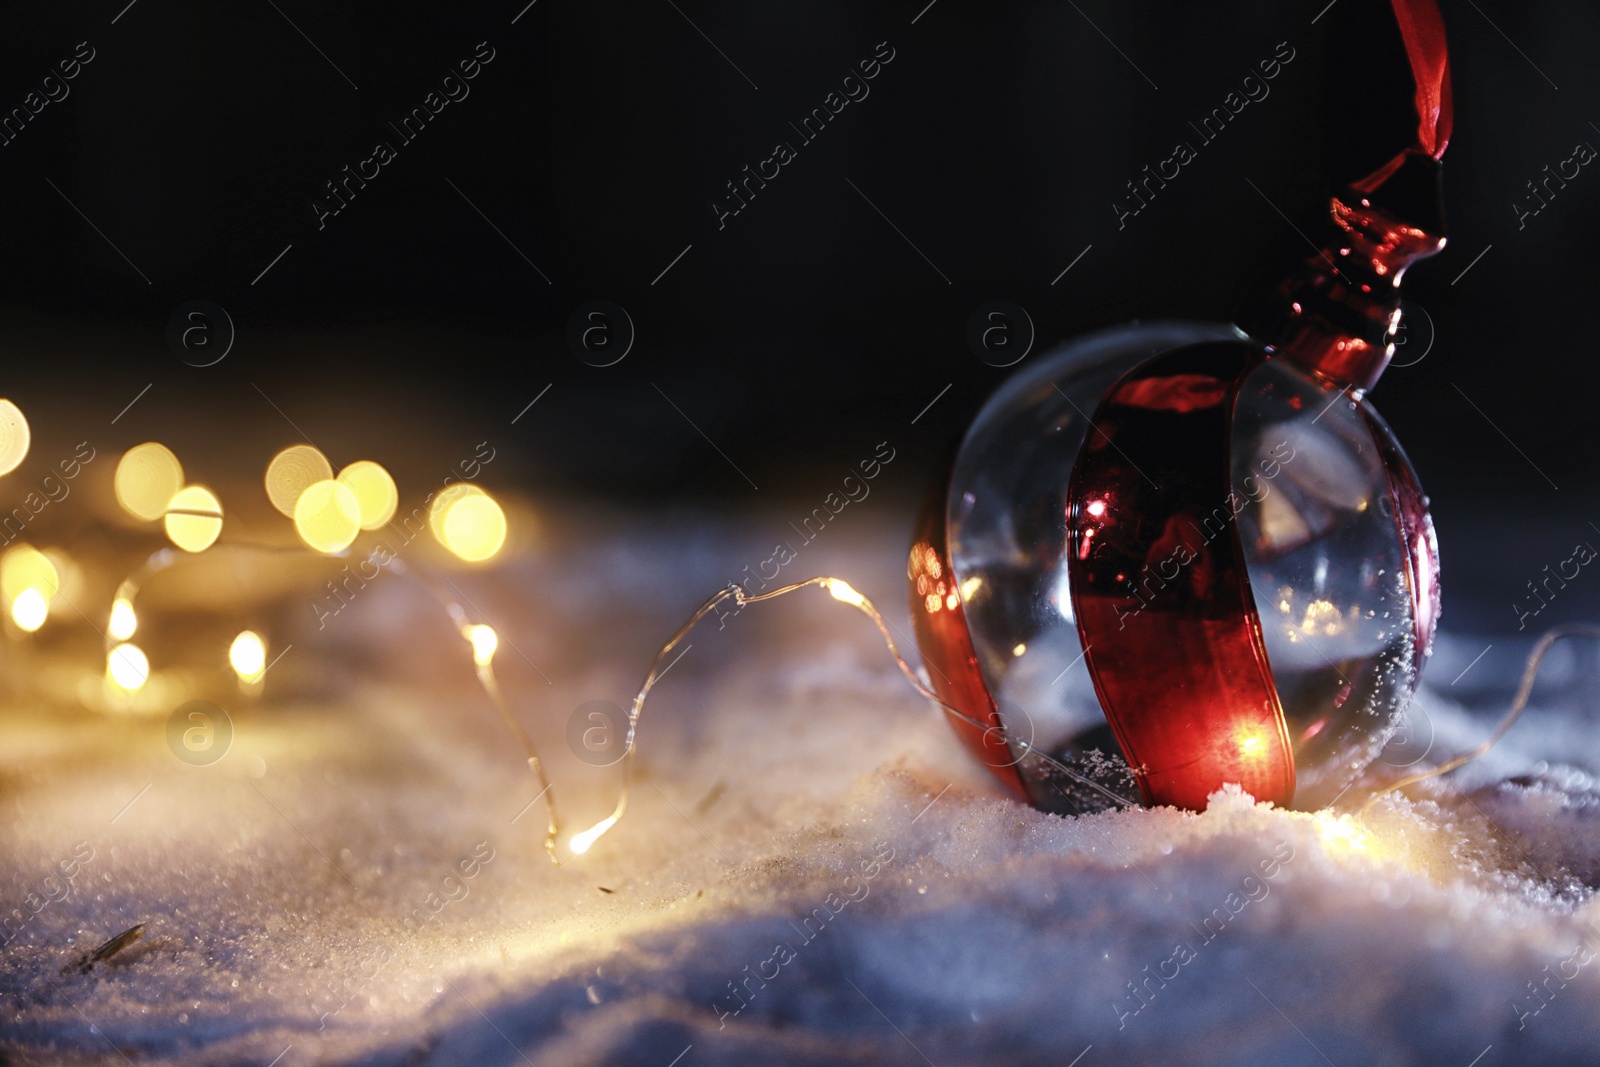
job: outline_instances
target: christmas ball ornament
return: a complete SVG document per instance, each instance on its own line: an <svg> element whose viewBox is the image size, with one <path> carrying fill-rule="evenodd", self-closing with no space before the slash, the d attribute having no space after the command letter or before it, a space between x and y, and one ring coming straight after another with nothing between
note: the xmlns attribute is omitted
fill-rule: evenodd
<svg viewBox="0 0 1600 1067"><path fill-rule="evenodd" d="M1022 798L1046 809L1076 812L1135 786L1144 802L1198 809L1224 783L1238 783L1258 799L1310 807L1331 803L1376 756L1398 724L1429 652L1439 612L1438 555L1426 499L1403 449L1366 397L1390 359L1400 318L1399 284L1407 265L1444 247L1438 161L1450 134L1449 78L1441 20L1431 0L1394 0L1417 86L1418 143L1331 200L1332 239L1234 327L1181 323L1137 325L1094 334L1036 362L1008 381L980 412L924 511L907 567L918 642L933 690L966 718L949 719L963 740Z"/></svg>

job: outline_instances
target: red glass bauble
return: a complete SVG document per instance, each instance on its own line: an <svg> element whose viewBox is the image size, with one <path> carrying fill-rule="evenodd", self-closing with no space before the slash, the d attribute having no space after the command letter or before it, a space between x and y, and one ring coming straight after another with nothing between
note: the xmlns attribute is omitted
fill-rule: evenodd
<svg viewBox="0 0 1600 1067"><path fill-rule="evenodd" d="M1401 276L1409 263L1443 247L1436 159L1411 150L1332 201L1333 240L1237 327L1158 322L1094 334L1043 358L1008 381L979 413L925 510L909 561L912 611L930 683L943 700L979 724L951 718L959 734L1021 798L1051 810L1078 811L1134 784L1142 801L1198 809L1224 783L1238 783L1259 799L1319 807L1337 797L1379 753L1402 715L1428 655L1439 612L1438 555L1426 499L1405 453L1366 396L1393 353ZM1045 752L1067 769L1025 756Z"/></svg>

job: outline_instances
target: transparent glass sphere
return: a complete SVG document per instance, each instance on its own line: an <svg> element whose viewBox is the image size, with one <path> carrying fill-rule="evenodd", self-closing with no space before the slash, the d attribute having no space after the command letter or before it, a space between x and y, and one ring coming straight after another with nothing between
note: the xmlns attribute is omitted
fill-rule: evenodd
<svg viewBox="0 0 1600 1067"><path fill-rule="evenodd" d="M1437 612L1436 550L1424 500L1404 454L1370 404L1318 383L1283 359L1256 363L1238 384L1226 462L1232 491L1219 497L1216 511L1200 519L1198 537L1239 536L1264 650L1294 753L1297 807L1325 805L1376 757L1403 713L1429 645ZM1006 731L1100 781L1119 751L1093 686L1069 586L1069 483L1100 403L1117 379L1155 355L1192 344L1257 345L1231 326L1157 321L1101 331L1045 354L1008 380L981 410L959 448L944 501L948 563L978 667ZM1016 766L1034 803L1053 810L1080 810L1088 801L1035 760L1024 760L1012 741ZM1152 674L1160 671L1162 649L1150 649Z"/></svg>

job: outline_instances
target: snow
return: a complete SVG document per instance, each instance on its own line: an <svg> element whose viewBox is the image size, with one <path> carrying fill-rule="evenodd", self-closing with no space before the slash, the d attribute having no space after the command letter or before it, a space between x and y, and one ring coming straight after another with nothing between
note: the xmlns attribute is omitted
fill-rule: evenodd
<svg viewBox="0 0 1600 1067"><path fill-rule="evenodd" d="M12 697L0 718L0 906L24 915L0 967L0 1051L11 1063L268 1064L937 1064L1419 1064L1594 1063L1600 1012L1593 886L1600 875L1600 748L1589 727L1578 653L1556 655L1524 721L1487 760L1355 818L1356 795L1336 814L1277 810L1225 789L1201 815L1160 808L1057 818L1009 802L897 674L867 620L815 590L703 623L645 711L638 781L628 815L586 855L556 869L544 856L535 784L472 678L470 654L424 592L400 577L383 577L321 632L300 600L278 614L268 640L295 646L268 677L265 699L228 703L237 733L229 754L209 767L179 763L167 748L165 717L105 716ZM550 533L541 549L489 573L453 577L504 638L496 662L514 707L547 755L563 815L574 830L600 818L613 802L617 769L586 765L567 749L569 715L589 699L625 705L659 642L784 524L781 516L695 521L586 516ZM1492 725L1529 645L1501 639L1458 687L1449 684L1486 642L1446 633L1413 714L1412 738L1386 755L1385 773L1470 746ZM838 573L880 603L904 632L902 518L888 504L802 551L793 577ZM84 973L73 965L104 940L143 921L144 939Z"/></svg>

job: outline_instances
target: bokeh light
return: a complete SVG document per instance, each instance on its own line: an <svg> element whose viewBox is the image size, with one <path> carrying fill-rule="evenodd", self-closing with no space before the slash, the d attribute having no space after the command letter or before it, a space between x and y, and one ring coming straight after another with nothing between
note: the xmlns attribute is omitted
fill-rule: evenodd
<svg viewBox="0 0 1600 1067"><path fill-rule="evenodd" d="M350 464L339 472L336 480L350 489L354 494L359 505L360 527L369 531L381 528L392 518L398 503L398 494L394 480L383 466L373 461L362 460Z"/></svg>
<svg viewBox="0 0 1600 1067"><path fill-rule="evenodd" d="M270 462L265 477L266 491L274 507L284 515L293 519L300 496L314 484L334 478L331 464L321 452L312 446L303 444L288 447L277 454Z"/></svg>
<svg viewBox="0 0 1600 1067"><path fill-rule="evenodd" d="M48 589L40 587L45 594L52 614L59 614L66 610L75 612L67 598L82 590L84 585L84 569L63 549L56 545L40 550L54 568L56 576L54 597L50 597Z"/></svg>
<svg viewBox="0 0 1600 1067"><path fill-rule="evenodd" d="M300 495L293 512L296 531L306 544L317 551L330 554L345 550L360 532L361 507L355 493L346 485L330 478L312 484Z"/></svg>
<svg viewBox="0 0 1600 1067"><path fill-rule="evenodd" d="M60 575L54 563L42 552L28 544L17 544L0 557L0 598L11 605L27 590L37 590L47 607L60 588Z"/></svg>
<svg viewBox="0 0 1600 1067"><path fill-rule="evenodd" d="M114 475L114 492L119 505L132 516L143 521L154 521L162 517L174 495L183 487L183 469L176 456L166 446L153 442L147 442L129 449L120 459Z"/></svg>
<svg viewBox="0 0 1600 1067"><path fill-rule="evenodd" d="M192 485L183 488L172 496L166 510L165 529L168 536L177 547L192 553L198 553L210 547L220 535L223 519L220 501L212 491L202 485Z"/></svg>
<svg viewBox="0 0 1600 1067"><path fill-rule="evenodd" d="M26 588L13 600L12 611L13 620L19 628L30 633L38 630L46 620L49 610L47 600L39 590L34 588Z"/></svg>
<svg viewBox="0 0 1600 1067"><path fill-rule="evenodd" d="M113 603L108 624L108 634L112 640L125 641L134 636L138 626L138 620L132 602L124 597L117 597Z"/></svg>
<svg viewBox="0 0 1600 1067"><path fill-rule="evenodd" d="M242 681L251 682L258 680L264 672L266 661L266 646L261 636L250 630L244 630L235 637L229 649L229 661L234 670Z"/></svg>
<svg viewBox="0 0 1600 1067"><path fill-rule="evenodd" d="M496 555L505 542L507 531L505 515L499 504L483 490L475 486L459 484L446 489L434 502L429 517L430 526L437 540L458 557L469 562L482 562Z"/></svg>
<svg viewBox="0 0 1600 1067"><path fill-rule="evenodd" d="M462 483L456 483L447 487L432 498L429 510L428 520L431 531L438 542L444 545L445 539L443 521L446 514L454 505L469 495L482 494L484 491L473 485Z"/></svg>
<svg viewBox="0 0 1600 1067"><path fill-rule="evenodd" d="M107 658L107 677L117 686L125 691L131 692L139 689L148 681L150 667L146 655L138 646L128 643L124 643L116 646L109 651Z"/></svg>
<svg viewBox="0 0 1600 1067"><path fill-rule="evenodd" d="M21 464L29 450L31 442L31 430L25 417L17 405L8 399L0 399L0 475L8 474Z"/></svg>

